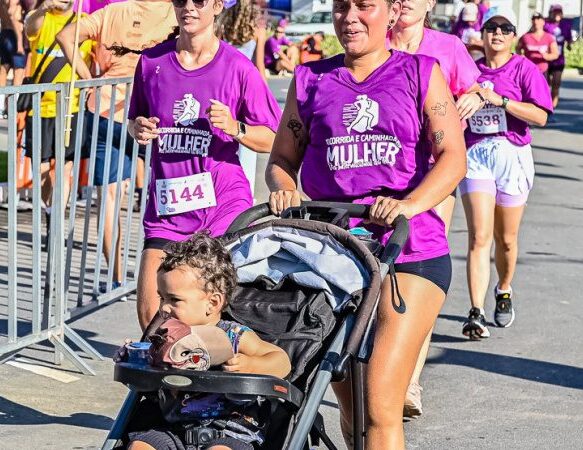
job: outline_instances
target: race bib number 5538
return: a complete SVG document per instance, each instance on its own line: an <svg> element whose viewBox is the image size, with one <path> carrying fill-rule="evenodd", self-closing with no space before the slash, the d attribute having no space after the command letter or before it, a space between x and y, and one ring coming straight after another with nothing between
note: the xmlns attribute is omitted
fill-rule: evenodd
<svg viewBox="0 0 583 450"><path fill-rule="evenodd" d="M205 208L216 206L216 198L211 174L207 172L183 177L156 180L156 193L157 213L159 216L168 215L173 215Z"/></svg>
<svg viewBox="0 0 583 450"><path fill-rule="evenodd" d="M471 132L478 134L494 134L508 131L505 110L499 107L487 107L478 111L469 119Z"/></svg>

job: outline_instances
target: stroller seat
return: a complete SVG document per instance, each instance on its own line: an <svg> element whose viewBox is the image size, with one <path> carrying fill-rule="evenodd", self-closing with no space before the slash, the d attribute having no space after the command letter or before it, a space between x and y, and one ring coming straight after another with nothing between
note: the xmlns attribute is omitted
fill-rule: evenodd
<svg viewBox="0 0 583 450"><path fill-rule="evenodd" d="M221 238L231 254L238 272L239 284L225 312L226 318L247 325L263 339L285 349L292 363L292 371L285 381L273 376L224 372L215 370L201 372L168 368L158 368L123 362L115 365L114 379L127 385L130 391L102 449L120 448L132 417L139 413L140 400L161 389L203 393L247 395L270 401L277 423L271 423L262 449L281 449L302 450L308 447L308 436L316 444L320 438L331 450L337 449L326 434L318 407L331 380L339 381L347 375L350 363L354 364L366 331L370 329L379 295L382 277L389 271L369 250L370 242L362 242L345 230L329 223L300 219L279 219L244 228L268 212L267 204L248 210L244 226L238 218L232 226L236 231ZM356 374L352 378L360 387L354 394L357 414L363 416L361 378ZM392 252L386 259L390 265L400 250L401 243L392 248ZM146 330L144 339L159 326L155 319ZM356 420L355 436L362 435L363 420ZM404 242L402 234L394 233L400 239ZM348 208L363 205L342 205Z"/></svg>

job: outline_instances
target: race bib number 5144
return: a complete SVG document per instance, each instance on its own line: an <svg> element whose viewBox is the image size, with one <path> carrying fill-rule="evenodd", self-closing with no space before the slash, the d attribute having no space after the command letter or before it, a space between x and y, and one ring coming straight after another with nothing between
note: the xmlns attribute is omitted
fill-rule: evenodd
<svg viewBox="0 0 583 450"><path fill-rule="evenodd" d="M216 206L216 198L211 174L207 172L183 177L156 180L156 193L157 213L159 216L168 215L173 215L205 208Z"/></svg>
<svg viewBox="0 0 583 450"><path fill-rule="evenodd" d="M469 119L471 132L478 134L494 134L508 131L505 110L499 107L487 107L478 111Z"/></svg>

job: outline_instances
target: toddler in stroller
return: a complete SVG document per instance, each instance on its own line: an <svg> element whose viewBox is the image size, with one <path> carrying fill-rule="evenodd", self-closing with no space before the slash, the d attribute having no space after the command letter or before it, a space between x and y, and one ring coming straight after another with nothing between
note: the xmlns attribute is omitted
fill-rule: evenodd
<svg viewBox="0 0 583 450"><path fill-rule="evenodd" d="M375 240L355 230L348 231L350 218L368 218L368 206L325 202L303 202L301 208L291 208L286 218L249 225L270 215L269 204L257 205L239 216L220 240L230 253L237 272L237 285L222 317L248 326L262 339L284 350L291 361L291 372L286 378L256 373L181 370L173 367L162 368L129 362L117 362L113 378L131 389L101 450L126 448L129 434L158 427L158 423L144 427L143 420L160 415L160 404L157 393L162 389L195 395L207 393L223 395L229 399L251 399L267 417L264 443L253 442L253 448L264 450L305 450L322 442L330 450L337 448L326 433L319 407L331 381L342 381L349 373L353 388L354 450L362 449L364 441L364 412L362 362L367 359L371 331L382 280L386 276L394 277L394 262L407 238L408 226L406 219L398 220L394 232L384 248ZM164 319L157 316L147 328L142 340L151 341ZM187 432L198 442L185 447L189 450L205 449L200 431ZM392 301L396 310L405 311L405 306L396 288Z"/></svg>
<svg viewBox="0 0 583 450"><path fill-rule="evenodd" d="M157 280L160 298L160 317L165 320L150 338L152 344L150 351L153 366L170 365L177 368L202 370L224 363L223 369L228 372L256 373L284 378L291 370L289 357L282 349L259 338L250 328L233 321L222 320L221 315L236 285L236 273L229 254L219 241L204 233L197 233L186 241L173 243L169 247L158 271ZM253 441L262 442L261 430L265 425L260 417L253 417L256 407L247 408L247 402L241 398L229 400L213 394L194 396L160 390L160 405L166 419L178 423L165 429L158 428L132 433L129 448L133 450L166 449L183 449L191 443L190 431L194 425L204 424L210 438L205 442L204 449L221 449L244 450L253 449ZM220 416L220 420L208 419Z"/></svg>

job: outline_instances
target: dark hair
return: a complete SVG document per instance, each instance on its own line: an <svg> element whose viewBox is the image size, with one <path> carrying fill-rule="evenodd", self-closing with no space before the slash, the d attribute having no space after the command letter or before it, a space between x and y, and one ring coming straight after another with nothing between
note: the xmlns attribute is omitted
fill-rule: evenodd
<svg viewBox="0 0 583 450"><path fill-rule="evenodd" d="M140 55L143 51L156 45L158 45L158 42L151 42L147 44L140 50L128 48L119 44L114 43L108 47L106 45L106 49L112 52L112 54L119 57L131 53ZM163 42L167 42L173 40L177 38L179 34L179 28L180 27L176 26Z"/></svg>
<svg viewBox="0 0 583 450"><path fill-rule="evenodd" d="M208 292L219 292L225 296L225 306L231 297L236 286L237 278L236 270L231 260L229 252L218 239L211 237L206 231L193 234L187 241L175 242L164 248L165 255L158 269L158 273L165 273L184 266L197 270L203 283L203 291Z"/></svg>
<svg viewBox="0 0 583 450"><path fill-rule="evenodd" d="M432 28L431 17L430 12L427 12L424 19L424 27L427 28Z"/></svg>

